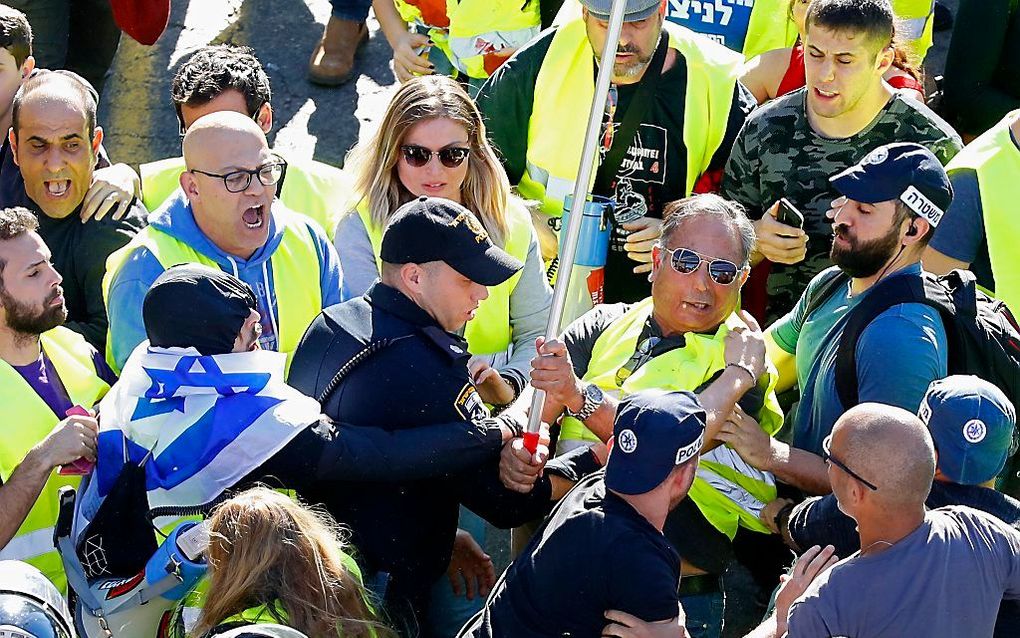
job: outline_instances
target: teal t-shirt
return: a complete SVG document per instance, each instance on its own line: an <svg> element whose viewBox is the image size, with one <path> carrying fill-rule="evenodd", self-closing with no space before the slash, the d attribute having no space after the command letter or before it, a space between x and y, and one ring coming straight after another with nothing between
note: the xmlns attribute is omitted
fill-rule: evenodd
<svg viewBox="0 0 1020 638"><path fill-rule="evenodd" d="M909 303L894 306L880 315L862 331L856 349L859 402L875 402L898 406L915 414L931 381L947 376L947 339L944 327L937 311L923 304ZM793 446L817 454L821 454L822 442L847 407L840 403L835 386L835 363L839 342L849 313L871 290L851 298L849 285L835 293L808 317L804 315L812 295L825 275L827 270L813 279L793 310L777 322L771 330L778 347L796 356L796 369L801 398L793 420ZM920 263L915 263L886 276L920 276Z"/></svg>

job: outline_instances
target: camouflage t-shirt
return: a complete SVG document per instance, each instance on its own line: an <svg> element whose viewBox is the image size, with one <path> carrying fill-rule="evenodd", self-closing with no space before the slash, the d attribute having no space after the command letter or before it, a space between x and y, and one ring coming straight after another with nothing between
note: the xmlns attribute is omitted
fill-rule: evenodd
<svg viewBox="0 0 1020 638"><path fill-rule="evenodd" d="M962 141L950 125L918 101L896 94L869 125L856 135L841 139L824 138L811 128L806 111L806 88L775 100L750 115L739 134L725 169L721 194L744 205L751 219L757 219L780 198L785 197L804 214L808 241L805 261L792 265L773 264L768 281L768 303L767 322L772 323L791 309L813 277L832 264L829 258L832 234L831 224L824 215L838 194L829 182L829 177L855 164L875 147L895 142L914 142L929 148L945 165L962 147Z"/></svg>

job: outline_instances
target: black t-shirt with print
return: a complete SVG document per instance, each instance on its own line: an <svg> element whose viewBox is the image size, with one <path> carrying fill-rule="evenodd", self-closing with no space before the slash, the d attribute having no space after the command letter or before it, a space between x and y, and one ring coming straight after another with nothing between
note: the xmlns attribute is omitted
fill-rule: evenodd
<svg viewBox="0 0 1020 638"><path fill-rule="evenodd" d="M648 296L650 289L646 274L633 274L633 268L639 264L628 258L623 250L626 234L618 225L642 216L661 218L662 210L667 203L682 198L686 193L687 150L683 140L687 78L686 59L677 54L675 64L662 74L654 96L622 161L612 188L617 202L614 229L605 274L605 302L636 301ZM556 31L551 28L515 54L492 75L476 99L486 121L489 138L498 149L511 183L516 185L525 173L527 146L527 131L534 104L535 82ZM710 162L709 171L722 169L744 120L755 104L753 96L739 82L735 85L724 139ZM613 119L615 127L619 127L638 87L634 84L616 86L617 104ZM586 118L589 106L584 104L584 110L575 116ZM604 118L602 138L606 131Z"/></svg>

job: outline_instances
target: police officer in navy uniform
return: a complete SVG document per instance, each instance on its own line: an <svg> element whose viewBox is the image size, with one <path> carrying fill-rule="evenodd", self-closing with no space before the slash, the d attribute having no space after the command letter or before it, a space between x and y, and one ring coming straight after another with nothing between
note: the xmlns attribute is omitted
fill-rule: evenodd
<svg viewBox="0 0 1020 638"><path fill-rule="evenodd" d="M633 393L621 401L614 422L615 443L605 470L585 478L561 500L549 518L524 551L498 580L482 612L465 627L459 636L477 638L553 638L561 636L605 636L632 635L619 629L646 624L667 624L676 636L682 636L684 620L678 593L681 571L680 557L661 532L668 512L685 498L695 478L707 417L696 395L690 392L650 390Z"/></svg>
<svg viewBox="0 0 1020 638"><path fill-rule="evenodd" d="M383 236L381 279L362 296L324 310L310 326L296 352L290 372L290 384L321 401L326 414L342 424L363 425L395 430L445 423L461 428L465 422L491 421L490 436L506 439L520 435L524 423L509 416L510 410L492 418L469 377L467 343L458 333L473 315L488 289L510 278L524 265L492 243L475 214L449 200L421 197L396 210ZM320 484L310 498L324 504L338 521L351 528L369 585L384 591L387 610L403 633L415 636L414 621L423 626L429 590L449 564L461 503L499 527L511 527L539 517L548 512L552 491L548 480L539 481L528 494L510 491L499 482L499 454L494 454L490 462L440 478L412 481ZM451 459L436 455L435 464L449 463ZM422 455L435 454L423 445Z"/></svg>

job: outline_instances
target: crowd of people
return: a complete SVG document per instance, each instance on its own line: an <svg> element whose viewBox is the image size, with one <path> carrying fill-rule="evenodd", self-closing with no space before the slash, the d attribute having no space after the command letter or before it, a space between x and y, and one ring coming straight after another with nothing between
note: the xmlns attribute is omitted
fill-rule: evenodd
<svg viewBox="0 0 1020 638"><path fill-rule="evenodd" d="M170 104L180 124L181 155L131 167L107 153L98 111L103 71L54 58L21 10L0 3L0 232L0 402L5 418L0 457L0 635L32 638L459 637L779 638L1020 635L1020 459L1014 402L1020 398L1020 278L1012 254L1020 229L1010 213L1020 192L1020 61L1017 2L961 0L944 81L933 96L924 63L937 16L932 0L625 0L619 40L607 44L612 0L332 0L333 13L308 65L309 81L333 86L351 79L371 6L391 47L398 88L375 128L351 149L343 167L285 158L266 142L275 124L270 79L253 49L225 44L200 47L174 68ZM587 201L572 207L599 70L615 49ZM512 562L500 576L490 555L493 529L512 529ZM583 216L574 263L561 263L567 218L573 207ZM89 54L109 65L103 33Z"/></svg>

